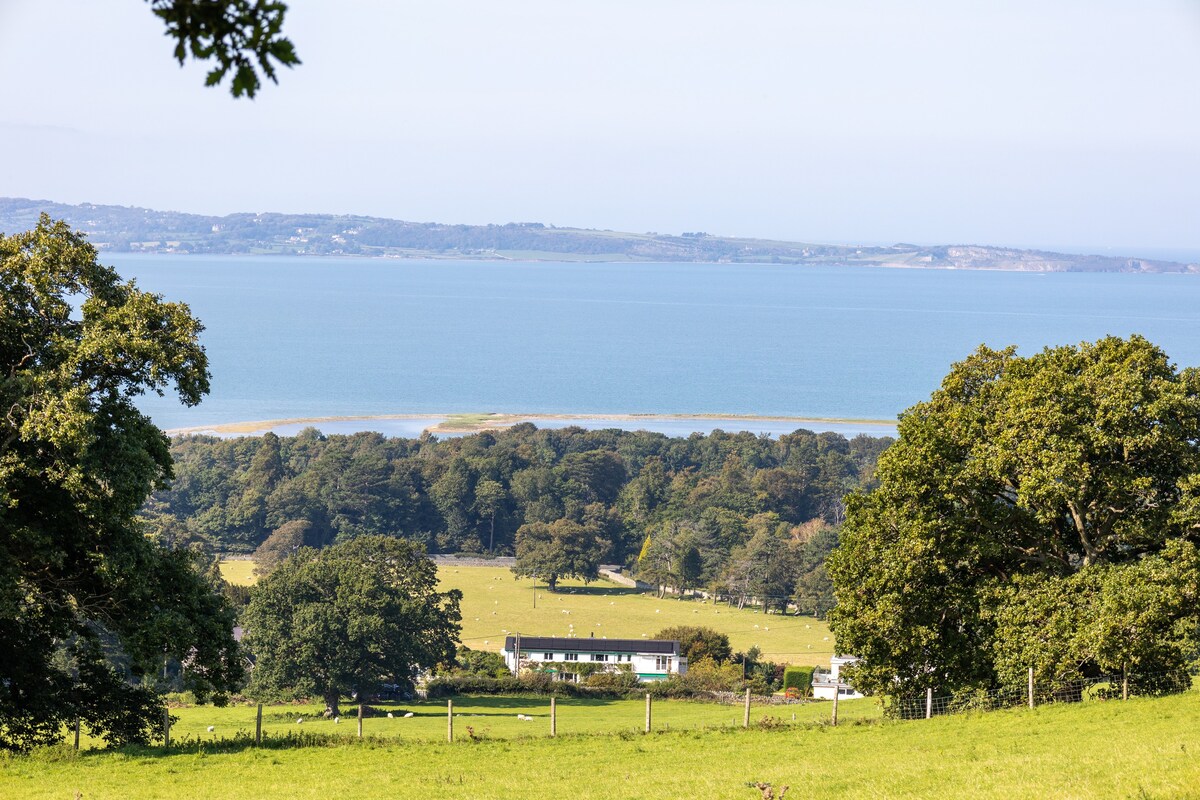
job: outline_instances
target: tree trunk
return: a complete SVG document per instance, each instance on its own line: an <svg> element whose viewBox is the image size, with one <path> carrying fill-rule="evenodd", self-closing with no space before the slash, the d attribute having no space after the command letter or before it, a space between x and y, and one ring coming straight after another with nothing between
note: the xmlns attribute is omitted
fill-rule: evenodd
<svg viewBox="0 0 1200 800"><path fill-rule="evenodd" d="M329 690L324 693L324 700L326 704L326 716L331 717L335 717L340 716L340 711L339 704L340 694L334 690Z"/></svg>
<svg viewBox="0 0 1200 800"><path fill-rule="evenodd" d="M555 574L551 574L547 576L547 583L548 591L555 592L558 578Z"/></svg>
<svg viewBox="0 0 1200 800"><path fill-rule="evenodd" d="M491 516L490 524L489 547L489 554L494 554L494 524L495 516L494 512Z"/></svg>

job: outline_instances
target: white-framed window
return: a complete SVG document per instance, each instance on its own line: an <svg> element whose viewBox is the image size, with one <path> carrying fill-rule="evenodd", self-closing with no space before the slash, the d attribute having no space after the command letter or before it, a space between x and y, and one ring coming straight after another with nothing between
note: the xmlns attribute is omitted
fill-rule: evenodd
<svg viewBox="0 0 1200 800"><path fill-rule="evenodd" d="M608 654L594 653L591 656L591 660L594 662L604 662L608 660Z"/></svg>
<svg viewBox="0 0 1200 800"><path fill-rule="evenodd" d="M669 656L660 656L655 656L655 667L656 671L670 672L672 665L672 658Z"/></svg>
<svg viewBox="0 0 1200 800"><path fill-rule="evenodd" d="M564 661L578 661L578 653L565 653L564 656Z"/></svg>

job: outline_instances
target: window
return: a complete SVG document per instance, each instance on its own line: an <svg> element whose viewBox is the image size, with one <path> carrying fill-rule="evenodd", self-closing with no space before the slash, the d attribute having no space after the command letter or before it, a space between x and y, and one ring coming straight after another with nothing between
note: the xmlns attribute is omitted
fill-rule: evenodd
<svg viewBox="0 0 1200 800"><path fill-rule="evenodd" d="M578 653L565 653L564 656L564 660L569 662L578 660Z"/></svg>
<svg viewBox="0 0 1200 800"><path fill-rule="evenodd" d="M593 653L591 656L591 660L594 662L604 662L608 660L608 654Z"/></svg>
<svg viewBox="0 0 1200 800"><path fill-rule="evenodd" d="M672 658L668 656L655 656L655 667L656 671L671 672Z"/></svg>
<svg viewBox="0 0 1200 800"><path fill-rule="evenodd" d="M554 661L554 654L548 652L543 654L543 661Z"/></svg>

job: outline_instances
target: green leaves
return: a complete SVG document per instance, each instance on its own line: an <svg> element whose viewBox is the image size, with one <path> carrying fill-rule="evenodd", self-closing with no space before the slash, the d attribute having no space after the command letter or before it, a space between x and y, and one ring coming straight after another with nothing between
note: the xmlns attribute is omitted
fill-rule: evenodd
<svg viewBox="0 0 1200 800"><path fill-rule="evenodd" d="M189 685L200 695L228 690L241 680L241 665L232 636L232 615L187 553L165 551L146 539L134 516L150 492L172 477L167 438L132 403L139 394L174 387L183 403L197 403L208 388L207 360L197 338L202 328L184 306L141 291L98 262L96 252L82 236L43 215L34 231L0 238L0 500L0 679L0 746L21 749L56 739L61 725L80 716L91 730L113 742L147 741L159 707L152 683L129 686L129 678L153 672L165 658L188 662ZM118 660L131 674L122 676L113 669Z"/></svg>
<svg viewBox="0 0 1200 800"><path fill-rule="evenodd" d="M219 84L232 71L231 92L234 97L256 97L263 77L278 84L277 65L290 67L301 63L290 40L282 36L282 27L287 8L286 4L269 0L148 0L154 14L165 22L167 36L175 40L174 57L182 65L189 56L202 61L216 60L216 65L207 73L205 85L211 87Z"/></svg>
<svg viewBox="0 0 1200 800"><path fill-rule="evenodd" d="M461 616L459 610L460 592L437 592L436 567L417 546L403 540L381 536L366 536L318 551L304 547L255 586L245 615L246 645L257 657L251 690L261 697L318 695L336 711L340 697L353 693L372 694L381 683L407 683L418 669L453 663Z"/></svg>
<svg viewBox="0 0 1200 800"><path fill-rule="evenodd" d="M1127 625L1124 636L1077 633L1096 619L1114 619L1116 597L1133 595L1130 575L1142 580L1160 553L1173 553L1180 536L1194 536L1200 463L1200 391L1193 371L1177 372L1163 352L1139 336L1044 350L1028 358L983 347L953 367L938 393L901 415L899 442L880 457L877 490L851 498L841 546L829 563L839 605L832 617L840 648L864 657L857 670L863 687L883 692L984 686L1011 679L1032 665L1063 676L1113 668L1113 643L1124 640L1123 663L1178 667L1178 649L1161 649L1168 623L1196 613L1182 605L1158 605L1157 639L1137 637ZM1174 572L1158 589L1159 600L1192 579Z"/></svg>

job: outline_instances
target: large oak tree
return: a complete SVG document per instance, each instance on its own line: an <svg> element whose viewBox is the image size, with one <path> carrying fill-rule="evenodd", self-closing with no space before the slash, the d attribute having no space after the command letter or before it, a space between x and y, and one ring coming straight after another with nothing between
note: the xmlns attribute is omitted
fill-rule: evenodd
<svg viewBox="0 0 1200 800"><path fill-rule="evenodd" d="M0 747L22 749L57 740L64 725L79 719L94 733L114 743L146 741L162 716L151 677L166 657L186 662L189 686L201 695L234 687L242 677L232 634L232 612L198 571L189 552L165 550L146 538L135 515L152 489L163 487L172 474L169 441L133 401L146 390L162 393L173 386L184 404L195 405L208 390L207 360L197 339L202 327L185 306L140 290L97 261L96 251L78 234L44 216L33 231L0 238L0 643Z"/></svg>
<svg viewBox="0 0 1200 800"><path fill-rule="evenodd" d="M930 400L907 410L899 420L899 441L879 458L876 490L851 495L839 548L828 562L838 604L830 619L841 650L862 657L854 678L864 690L893 695L991 688L1019 680L1032 665L1040 682L1056 686L1114 671L1135 671L1144 685L1165 688L1180 685L1197 621L1197 475L1200 470L1200 371L1176 369L1161 350L1139 336L1047 349L1029 357L983 347L954 367Z"/></svg>
<svg viewBox="0 0 1200 800"><path fill-rule="evenodd" d="M383 683L409 683L417 670L454 662L460 619L460 591L437 592L436 565L413 543L388 536L365 536L320 550L302 548L256 585L243 620L247 632L245 644L256 657L251 690L261 696L317 696L323 698L331 716L339 713L339 699L350 694L370 695Z"/></svg>

